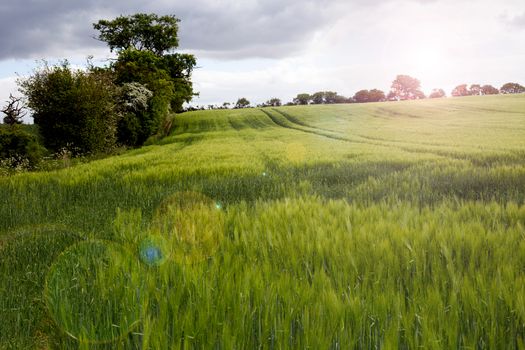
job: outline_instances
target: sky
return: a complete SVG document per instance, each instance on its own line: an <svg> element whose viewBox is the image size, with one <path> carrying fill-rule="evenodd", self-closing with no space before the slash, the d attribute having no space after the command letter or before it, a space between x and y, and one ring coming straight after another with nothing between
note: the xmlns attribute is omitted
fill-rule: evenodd
<svg viewBox="0 0 525 350"><path fill-rule="evenodd" d="M507 82L525 83L525 0L251 0L152 0L148 1L128 0L19 0L1 2L0 8L0 104L4 105L10 94L18 95L16 80L30 74L42 59L54 63L66 58L75 66L84 66L88 56L93 56L96 64L105 65L112 56L106 44L95 39L97 33L91 26L96 21L139 12L176 15L181 21L179 33L180 45L178 51L196 54L198 66L193 75L194 88L200 94L192 103L196 105L223 104L245 96L255 105L276 96L286 103L299 93L331 90L345 96L353 96L358 90L377 88L387 92L397 74L407 74L421 80L423 92L428 93L434 88L443 88L448 94L457 84L491 84L498 87Z"/></svg>

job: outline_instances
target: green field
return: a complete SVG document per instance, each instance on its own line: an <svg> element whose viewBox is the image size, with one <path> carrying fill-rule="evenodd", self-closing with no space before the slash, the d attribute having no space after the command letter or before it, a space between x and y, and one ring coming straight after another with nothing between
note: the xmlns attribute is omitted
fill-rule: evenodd
<svg viewBox="0 0 525 350"><path fill-rule="evenodd" d="M120 155L52 172L29 173L0 178L0 349L259 349L418 349L525 349L525 94L369 104L334 105L192 112L176 116L172 134L155 144Z"/></svg>

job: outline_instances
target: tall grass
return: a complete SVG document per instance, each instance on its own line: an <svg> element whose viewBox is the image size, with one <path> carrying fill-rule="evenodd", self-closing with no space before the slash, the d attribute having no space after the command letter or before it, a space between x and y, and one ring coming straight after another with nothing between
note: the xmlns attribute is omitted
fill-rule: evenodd
<svg viewBox="0 0 525 350"><path fill-rule="evenodd" d="M114 157L62 170L0 177L0 348L158 349L169 348L269 349L284 348L436 348L519 349L525 346L525 96L500 96L403 103L270 108L262 110L221 111L187 113L174 119L173 134L155 144Z"/></svg>

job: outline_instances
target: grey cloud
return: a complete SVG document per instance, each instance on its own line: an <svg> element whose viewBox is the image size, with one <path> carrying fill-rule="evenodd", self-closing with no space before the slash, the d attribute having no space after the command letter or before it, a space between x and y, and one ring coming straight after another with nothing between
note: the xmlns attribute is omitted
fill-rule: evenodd
<svg viewBox="0 0 525 350"><path fill-rule="evenodd" d="M353 1L350 6L346 0L291 0L287 1L263 0L196 0L189 2L160 0L147 2L135 0L115 0L111 2L100 0L73 1L69 0L19 0L0 5L0 60L11 58L40 58L49 56L60 57L76 51L87 52L103 48L104 44L92 39L97 34L93 30L91 24L101 18L112 18L120 14L131 14L137 12L156 12L162 14L174 14L181 19L180 36L181 49L196 50L207 56L228 58L251 57L283 57L300 50L306 40L312 37L316 31L331 23L341 9L349 12L354 7L370 3L364 0Z"/></svg>
<svg viewBox="0 0 525 350"><path fill-rule="evenodd" d="M523 14L516 16L510 21L510 23L516 26L520 27L525 28L525 11Z"/></svg>

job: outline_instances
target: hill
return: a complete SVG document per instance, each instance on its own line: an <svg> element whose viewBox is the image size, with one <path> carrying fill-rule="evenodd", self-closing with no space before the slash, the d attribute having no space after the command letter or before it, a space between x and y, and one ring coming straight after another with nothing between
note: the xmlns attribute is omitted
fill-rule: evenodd
<svg viewBox="0 0 525 350"><path fill-rule="evenodd" d="M509 95L350 105L334 105L192 112L177 116L172 134L158 143L117 156L53 172L29 173L0 179L0 236L0 348L48 347L53 348L197 348L414 348L420 346L436 348L518 348L525 343L525 112L525 95Z"/></svg>

